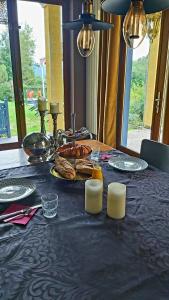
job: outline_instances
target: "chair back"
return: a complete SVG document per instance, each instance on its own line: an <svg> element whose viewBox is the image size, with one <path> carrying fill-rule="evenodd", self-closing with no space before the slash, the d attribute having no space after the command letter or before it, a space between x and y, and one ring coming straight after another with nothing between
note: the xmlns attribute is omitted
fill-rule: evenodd
<svg viewBox="0 0 169 300"><path fill-rule="evenodd" d="M168 173L169 173L169 146L152 140L144 139L142 142L141 147L140 158L144 159L149 164L159 169Z"/></svg>
<svg viewBox="0 0 169 300"><path fill-rule="evenodd" d="M9 117L8 104L8 100L6 99L2 102L0 102L0 135L5 135L9 138L11 137L10 126Z"/></svg>

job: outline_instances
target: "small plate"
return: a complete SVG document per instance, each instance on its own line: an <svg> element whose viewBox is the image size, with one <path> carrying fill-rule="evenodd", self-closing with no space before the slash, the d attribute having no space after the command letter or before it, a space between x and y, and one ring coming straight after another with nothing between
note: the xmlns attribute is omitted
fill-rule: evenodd
<svg viewBox="0 0 169 300"><path fill-rule="evenodd" d="M30 180L21 178L10 178L8 179L0 180L0 203L16 201L27 197L32 194L35 190L36 189L36 185L31 182Z"/></svg>
<svg viewBox="0 0 169 300"><path fill-rule="evenodd" d="M141 159L135 157L127 156L118 156L116 157L112 157L108 162L109 165L119 170L124 171L133 172L138 171L145 170L148 166L147 162Z"/></svg>
<svg viewBox="0 0 169 300"><path fill-rule="evenodd" d="M53 166L50 170L50 173L55 177L62 180L71 181L81 181L86 180L92 178L92 176L87 174L83 174L77 173L75 178L72 180L73 179L68 179L61 176L54 168Z"/></svg>

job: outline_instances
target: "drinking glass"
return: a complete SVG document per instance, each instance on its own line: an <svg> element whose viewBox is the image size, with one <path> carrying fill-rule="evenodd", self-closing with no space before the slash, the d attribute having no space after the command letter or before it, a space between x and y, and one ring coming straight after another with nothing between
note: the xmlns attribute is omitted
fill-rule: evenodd
<svg viewBox="0 0 169 300"><path fill-rule="evenodd" d="M47 218L52 218L56 216L57 215L58 201L58 195L56 194L49 193L44 195L41 198L42 203L43 215Z"/></svg>
<svg viewBox="0 0 169 300"><path fill-rule="evenodd" d="M97 161L99 161L100 153L100 147L96 147L92 149L91 156L91 160L99 162Z"/></svg>

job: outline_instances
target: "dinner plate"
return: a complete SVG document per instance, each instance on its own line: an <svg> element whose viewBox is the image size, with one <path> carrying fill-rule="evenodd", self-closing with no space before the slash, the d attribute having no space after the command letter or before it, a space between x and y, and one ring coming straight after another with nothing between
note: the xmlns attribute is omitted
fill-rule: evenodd
<svg viewBox="0 0 169 300"><path fill-rule="evenodd" d="M53 166L50 170L50 173L55 177L62 180L71 181L81 181L89 179L93 176L86 174L84 174L76 173L76 177L72 180L72 179L65 178L60 175L54 168Z"/></svg>
<svg viewBox="0 0 169 300"><path fill-rule="evenodd" d="M0 180L0 203L3 202L10 202L19 200L25 198L30 195L35 191L36 187L37 186L30 181L30 180L22 178L10 178L6 179Z"/></svg>
<svg viewBox="0 0 169 300"><path fill-rule="evenodd" d="M143 160L136 157L126 156L118 156L116 157L111 157L109 161L108 162L109 165L119 170L124 171L133 172L138 171L145 170L148 166L147 162Z"/></svg>

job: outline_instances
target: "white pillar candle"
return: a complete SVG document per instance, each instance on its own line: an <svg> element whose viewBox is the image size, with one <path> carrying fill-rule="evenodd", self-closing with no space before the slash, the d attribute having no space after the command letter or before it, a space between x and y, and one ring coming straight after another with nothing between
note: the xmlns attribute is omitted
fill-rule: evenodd
<svg viewBox="0 0 169 300"><path fill-rule="evenodd" d="M39 97L38 102L38 109L41 113L41 111L46 111L47 109L47 105L46 98L42 97Z"/></svg>
<svg viewBox="0 0 169 300"><path fill-rule="evenodd" d="M50 113L53 114L59 113L59 103L50 103Z"/></svg>
<svg viewBox="0 0 169 300"><path fill-rule="evenodd" d="M89 213L93 214L97 214L101 212L102 211L102 207L103 189L103 182L102 180L94 179L90 179L92 180L87 180L85 183L85 210Z"/></svg>
<svg viewBox="0 0 169 300"><path fill-rule="evenodd" d="M125 216L126 200L126 187L124 184L118 183L114 182L116 183L113 183L109 184L108 188L107 205L107 215L112 218L116 219L120 219L124 217Z"/></svg>

